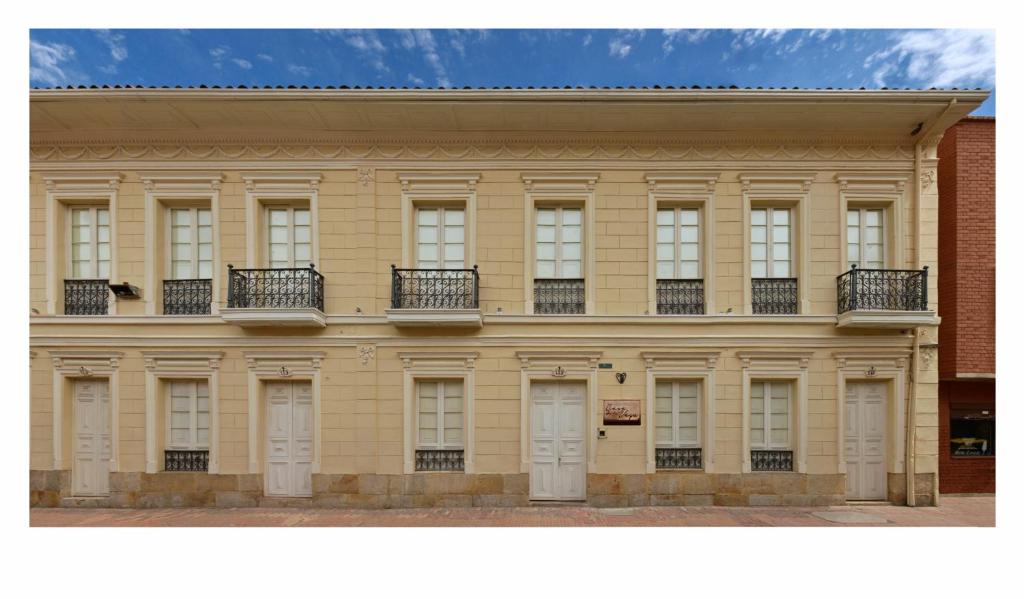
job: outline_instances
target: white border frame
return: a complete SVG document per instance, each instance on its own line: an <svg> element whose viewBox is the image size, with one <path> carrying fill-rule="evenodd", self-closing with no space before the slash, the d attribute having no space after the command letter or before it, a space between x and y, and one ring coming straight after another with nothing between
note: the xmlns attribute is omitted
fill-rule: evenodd
<svg viewBox="0 0 1024 599"><path fill-rule="evenodd" d="M476 187L481 177L480 173L433 171L399 172L397 177L401 185L401 229L402 248L400 268L416 268L415 213L418 204L428 207L462 204L465 212L464 266L468 269L477 264L477 196Z"/></svg>
<svg viewBox="0 0 1024 599"><path fill-rule="evenodd" d="M110 472L119 472L119 406L119 363L124 355L120 352L85 350L49 350L53 363L52 396L52 436L53 466L54 470L70 469L72 465L65 462L63 455L64 384L66 379L94 377L108 379L111 411L111 445Z"/></svg>
<svg viewBox="0 0 1024 599"><path fill-rule="evenodd" d="M399 352L398 356L403 365L403 474L415 474L415 450L416 444L415 433L416 380L421 379L463 379L464 425L464 474L475 474L475 363L479 356L478 352L417 352Z"/></svg>
<svg viewBox="0 0 1024 599"><path fill-rule="evenodd" d="M665 352L643 352L640 357L645 361L646 373L646 423L645 427L646 465L646 473L653 473L657 471L655 454L656 450L655 427L654 421L656 386L658 379L675 380L700 380L702 387L700 407L702 418L701 426L702 430L701 447L704 472L711 473L715 471L714 460L716 409L716 380L715 373L721 352L667 351Z"/></svg>
<svg viewBox="0 0 1024 599"><path fill-rule="evenodd" d="M840 228L839 234L840 238L839 274L847 272L849 268L847 250L847 211L850 204L857 208L880 208L884 210L885 226L891 230L884 232L886 245L884 262L886 268L901 269L908 268L905 251L906 231L904 231L906 182L911 175L889 175L877 173L837 173L835 179L839 186L838 204Z"/></svg>
<svg viewBox="0 0 1024 599"><path fill-rule="evenodd" d="M246 232L246 268L269 268L269 256L259 248L265 236L259 227L266 228L266 219L261 217L263 209L268 206L285 205L295 206L304 201L308 202L311 220L311 262L321 268L320 262L319 223L319 208L318 195L322 176L319 172L299 171L283 172L250 172L240 173L245 186Z"/></svg>
<svg viewBox="0 0 1024 599"><path fill-rule="evenodd" d="M791 444L794 455L794 473L806 473L809 377L808 366L814 352L739 351L735 355L741 360L742 376L742 473L751 473L750 442L750 405L751 399L750 384L753 379L776 381L792 381L794 395L793 401L795 420L793 431L796 437Z"/></svg>
<svg viewBox="0 0 1024 599"><path fill-rule="evenodd" d="M155 473L161 471L158 459L159 449L156 444L157 434L157 407L161 381L179 379L206 379L208 386L210 409L210 439L208 473L213 474L219 473L220 442L219 395L219 373L223 352L217 351L160 350L142 352L145 370L145 446L146 460L145 473Z"/></svg>
<svg viewBox="0 0 1024 599"><path fill-rule="evenodd" d="M906 461L907 409L907 385L911 350L899 351L843 351L832 353L836 361L837 409L837 468L840 473L847 473L847 463L845 457L845 406L847 381L888 381L887 429L886 450L887 473L905 474ZM873 368L875 374L869 376L868 371Z"/></svg>

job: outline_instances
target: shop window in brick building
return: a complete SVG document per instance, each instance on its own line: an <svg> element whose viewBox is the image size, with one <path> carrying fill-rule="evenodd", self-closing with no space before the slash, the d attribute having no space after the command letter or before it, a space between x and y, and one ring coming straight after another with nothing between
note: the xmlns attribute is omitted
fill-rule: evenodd
<svg viewBox="0 0 1024 599"><path fill-rule="evenodd" d="M995 409L990 408L957 406L953 405L950 411L950 433L951 453L952 457L995 456Z"/></svg>

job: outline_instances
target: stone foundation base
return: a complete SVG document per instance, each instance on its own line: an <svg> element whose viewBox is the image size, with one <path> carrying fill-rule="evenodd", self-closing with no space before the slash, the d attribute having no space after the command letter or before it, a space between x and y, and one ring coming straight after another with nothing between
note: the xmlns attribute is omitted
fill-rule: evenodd
<svg viewBox="0 0 1024 599"><path fill-rule="evenodd" d="M674 505L685 506L806 506L837 505L845 503L845 474L813 475L783 472L739 474L718 474L699 471L663 471L650 474L588 474L588 504L599 507L658 506Z"/></svg>
<svg viewBox="0 0 1024 599"><path fill-rule="evenodd" d="M71 480L71 470L30 470L30 507L59 507L63 498L70 496Z"/></svg>
<svg viewBox="0 0 1024 599"><path fill-rule="evenodd" d="M440 507L511 507L528 505L529 482L527 474L472 474L432 472L420 472L406 475L352 474L313 474L313 506L320 507L389 508Z"/></svg>
<svg viewBox="0 0 1024 599"><path fill-rule="evenodd" d="M936 506L936 478L934 473L916 473L915 478L915 493L917 506ZM888 500L895 505L906 505L907 495L907 478L905 473L888 473L887 477L888 491Z"/></svg>

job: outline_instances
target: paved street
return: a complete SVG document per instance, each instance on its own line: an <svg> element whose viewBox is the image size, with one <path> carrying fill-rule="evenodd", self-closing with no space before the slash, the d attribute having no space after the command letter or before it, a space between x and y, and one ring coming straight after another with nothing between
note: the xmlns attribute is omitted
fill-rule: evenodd
<svg viewBox="0 0 1024 599"><path fill-rule="evenodd" d="M373 510L277 508L167 509L138 510L116 509L31 509L31 526L97 526L101 527L138 526L377 526L400 527L460 526L995 526L995 497L981 497L943 497L939 508L911 508L887 505L864 505L817 508L791 507L646 507L606 509L577 506L551 506L516 508L440 508Z"/></svg>

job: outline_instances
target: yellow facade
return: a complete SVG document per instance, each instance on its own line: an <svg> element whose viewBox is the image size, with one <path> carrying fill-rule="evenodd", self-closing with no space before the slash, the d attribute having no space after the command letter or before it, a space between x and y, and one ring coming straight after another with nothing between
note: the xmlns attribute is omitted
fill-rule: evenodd
<svg viewBox="0 0 1024 599"><path fill-rule="evenodd" d="M531 497L530 389L539 381L580 380L586 387L586 499L596 505L834 503L846 500L843 393L850 381L880 381L887 393L885 436L886 498L919 505L937 502L937 194L934 149L943 129L986 97L979 92L851 92L842 98L796 91L764 98L739 91L713 96L627 93L589 98L614 116L596 123L580 91L558 94L364 94L355 100L312 90L293 94L165 92L145 103L146 90L53 91L32 94L31 224L31 460L33 504L167 505L172 504L246 505L276 501L360 506L525 504ZM284 313L276 326L241 326L228 308L228 268L266 268L266 206L309 207L313 220L312 262L324 278L323 326L299 327ZM414 267L414 210L435 204L464 207L467 262L479 271L479 327L431 314L433 326L412 326L392 309L392 266ZM855 315L851 327L837 315L837 276L847 271L845 211L859 205L887 210L886 268L929 269L927 311ZM312 499L275 499L266 495L266 385L275 380L313 383ZM111 281L139 286L142 298L112 300L108 316L64 315L63 279L68 278L68 209L84 204L113 208ZM582 210L585 314L532 314L535 211L537 206L579 206ZM701 208L705 315L656 314L652 208L677 205ZM159 295L168 271L167 208L204 206L213 210L213 309L210 315L164 316ZM415 472L411 465L417 380L456 379L472 386L465 394L465 473ZM785 206L793 216L793 272L799 281L796 315L751 313L750 210L762 206ZM703 468L667 472L654 466L653 381L702 380ZM109 380L112 416L109 494L85 499L73 497L75 380ZM163 472L167 380L207 380L212 388L209 473ZM792 385L791 472L750 472L750 385L764 379ZM640 400L641 426L604 425L600 418L604 400ZM187 127L167 115L208 115ZM719 117L725 130L709 132L698 123ZM319 111L321 131L297 117ZM914 493L906 493L908 470L917 478ZM916 119L928 137L909 136ZM431 112L439 101L455 116Z"/></svg>

